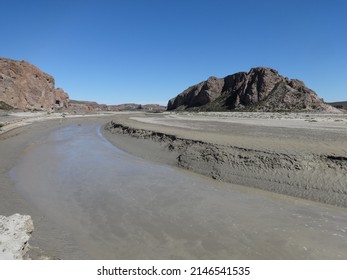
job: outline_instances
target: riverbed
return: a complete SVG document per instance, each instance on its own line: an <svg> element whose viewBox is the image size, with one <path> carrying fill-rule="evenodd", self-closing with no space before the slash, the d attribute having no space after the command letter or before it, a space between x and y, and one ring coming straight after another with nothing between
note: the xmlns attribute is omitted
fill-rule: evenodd
<svg viewBox="0 0 347 280"><path fill-rule="evenodd" d="M102 135L100 122L81 123L60 126L26 146L11 172L11 176L17 190L25 199L47 218L68 234L89 259L347 259L347 209L303 200L237 185L218 182L214 180L168 166L156 163L128 154L109 143Z"/></svg>

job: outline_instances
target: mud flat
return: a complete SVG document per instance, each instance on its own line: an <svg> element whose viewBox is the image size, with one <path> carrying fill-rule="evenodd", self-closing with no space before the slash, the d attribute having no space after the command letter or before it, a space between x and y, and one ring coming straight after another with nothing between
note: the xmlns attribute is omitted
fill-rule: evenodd
<svg viewBox="0 0 347 280"><path fill-rule="evenodd" d="M29 241L30 247L27 257L35 259L50 258L73 259L84 259L88 258L83 249L77 246L70 233L62 228L45 215L45 211L39 211L36 206L19 192L16 188L10 171L20 162L22 154L26 148L39 143L41 138L55 130L67 125L88 123L92 118L95 123L103 124L111 119L104 116L79 117L75 116L62 118L61 114L53 117L46 114L24 113L3 116L2 120L5 125L0 133L0 215L11 216L16 213L28 215L32 217L35 229ZM39 167L41 163L32 163Z"/></svg>
<svg viewBox="0 0 347 280"><path fill-rule="evenodd" d="M146 158L166 163L202 174L217 180L259 188L270 191L344 207L347 207L347 115L312 114L250 113L172 113L168 114L115 118L105 126L105 136L112 142L128 151ZM123 139L119 137L112 137L112 135L123 135Z"/></svg>
<svg viewBox="0 0 347 280"><path fill-rule="evenodd" d="M127 153L112 145L101 135L101 128L106 119L90 119L79 122L68 120L63 124L46 123L49 129L39 131L37 127L30 131L36 131L36 140L25 145L11 171L11 180L14 192L33 208L31 215L36 229L34 242L41 248L55 246L55 256L62 258L115 259L347 259L347 213L345 208L340 208L218 181L191 172L146 160ZM146 150L146 144L137 147Z"/></svg>
<svg viewBox="0 0 347 280"><path fill-rule="evenodd" d="M188 146L184 141L195 141L201 145L205 143L225 145L241 136L238 147L245 148L256 141L243 136L253 133L236 119L236 125L230 125L232 118L226 118L222 124L205 120L206 116L166 114L119 114L112 116L43 121L14 129L0 135L0 177L0 214L8 216L18 212L32 216L35 229L29 242L31 246L50 257L64 259L347 259L347 209L306 200L212 179L181 168L171 167L163 163L177 165L177 158L182 152L177 148L169 148L173 141L182 141L182 146ZM127 129L120 133L103 132L117 147L113 146L103 137L101 128L112 120L123 125L114 129ZM342 141L338 136L343 120L336 122L336 127L328 126L332 133L327 140ZM258 148L280 149L281 142L276 146L263 141L258 136ZM340 151L339 147L335 144L325 148L330 153ZM266 136L268 126L272 132L275 122L263 127L262 132ZM129 133L134 127L142 136L130 137ZM311 149L311 153L315 152L316 146L302 143ZM306 125L304 119L291 126ZM199 117L203 120L181 121ZM237 136L231 133L238 125ZM149 129L156 132L147 137ZM266 118L255 121L268 123ZM126 150L141 156L130 155ZM224 133L214 133L222 128ZM155 133L161 140L155 140Z"/></svg>

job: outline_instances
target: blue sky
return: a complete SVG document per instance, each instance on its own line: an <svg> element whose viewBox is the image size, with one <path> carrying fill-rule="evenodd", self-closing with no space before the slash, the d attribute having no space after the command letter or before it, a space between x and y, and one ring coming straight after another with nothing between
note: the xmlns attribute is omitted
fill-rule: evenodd
<svg viewBox="0 0 347 280"><path fill-rule="evenodd" d="M100 103L117 104L128 102L166 104L168 100L192 85L213 76L221 77L258 66L274 67L284 76L300 79L327 101L347 100L347 0L316 1L246 0L242 1L202 0L169 1L149 0L82 0L62 0L58 1L38 0L1 0L1 23L0 56L21 60L26 60L55 77L57 87L63 87L69 94L71 99L94 100Z"/></svg>

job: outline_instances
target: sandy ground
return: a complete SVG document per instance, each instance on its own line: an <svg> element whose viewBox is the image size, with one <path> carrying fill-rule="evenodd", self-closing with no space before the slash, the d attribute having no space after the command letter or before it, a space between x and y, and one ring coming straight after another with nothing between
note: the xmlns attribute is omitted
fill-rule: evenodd
<svg viewBox="0 0 347 280"><path fill-rule="evenodd" d="M114 118L113 125L108 125L106 136L110 141L128 151L145 158L181 167L218 180L250 186L312 200L347 207L347 115L251 113L204 113L192 114L188 113L178 114L166 114L135 116L121 116ZM111 133L124 135L126 139L118 137L113 138Z"/></svg>
<svg viewBox="0 0 347 280"><path fill-rule="evenodd" d="M314 114L247 113L242 112L240 113L182 113L178 114L172 113L142 116L115 118L116 121L121 120L122 124L128 125L137 128L146 129L165 133L175 135L179 137L207 142L215 144L238 146L244 148L251 148L289 152L310 152L335 153L347 155L347 147L343 141L347 134L347 114L340 115Z"/></svg>
<svg viewBox="0 0 347 280"><path fill-rule="evenodd" d="M10 172L20 162L24 151L30 151L31 147L40 147L43 139L58 129L66 127L91 124L102 125L113 120L119 127L104 131L105 138L123 150L148 160L180 167L223 181L259 188L344 206L346 199L346 154L347 115L319 115L245 114L209 113L197 114L154 114L132 113L107 116L73 118L58 116L54 119L47 120L47 116L24 117L24 121L17 121L19 117L15 115L11 121L5 115L5 121L10 123L2 128L0 139L0 194L0 213L7 216L17 213L28 214L33 217L35 228L31 243L34 248L33 253L48 255L52 257L72 259L90 259L90 253L94 249L82 246L68 227L63 226L44 211L37 204L15 188ZM235 253L232 258L345 258L346 218L345 209L317 204L303 200L288 200L284 197L270 196L268 206L248 194L247 188L240 187L243 199L249 200L246 204L237 202L239 196L234 196L233 203L223 202L226 211L217 220L224 224L229 218L232 225L236 220L240 231L245 233L250 230L249 225L255 225L264 218L274 227L261 230L261 235L256 234L260 228L253 227L249 234L241 234L241 242L248 251L248 255ZM200 194L196 200L202 208L197 208L192 212L197 214L213 201L213 205L217 205L219 200L226 196L218 196L218 192L204 187L202 193L206 193L212 200L202 200ZM277 216L279 227L271 223L270 215L278 210L281 214ZM263 236L267 241L276 240L270 247L266 247L259 236ZM311 240L319 230L326 238ZM178 198L177 203L183 203L187 206L190 202ZM151 213L146 204L144 210L138 213ZM251 255L257 247L261 255ZM239 237L234 238L235 246L240 243ZM249 210L258 214L251 219ZM191 194L198 194L196 189L192 189ZM250 223L241 223L247 217ZM322 249L313 249L323 243ZM175 220L171 212L165 213ZM197 258L192 254L184 257ZM211 212L219 213L217 207ZM213 244L212 238L206 246ZM275 252L277 247L281 247L281 251ZM236 152L237 158L231 158ZM224 243L217 242L218 247ZM144 221L140 217L136 221ZM266 193L261 196L269 197ZM18 124L13 127L9 124ZM34 181L40 179L30 178Z"/></svg>

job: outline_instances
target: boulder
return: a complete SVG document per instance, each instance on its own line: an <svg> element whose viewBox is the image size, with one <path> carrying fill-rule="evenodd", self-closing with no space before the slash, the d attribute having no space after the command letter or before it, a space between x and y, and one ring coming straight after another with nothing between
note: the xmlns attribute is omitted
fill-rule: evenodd
<svg viewBox="0 0 347 280"><path fill-rule="evenodd" d="M34 229L33 223L31 217L27 215L14 214L14 215L8 217L0 215L0 259L5 259L9 260L14 259L22 259L29 249L28 242Z"/></svg>

